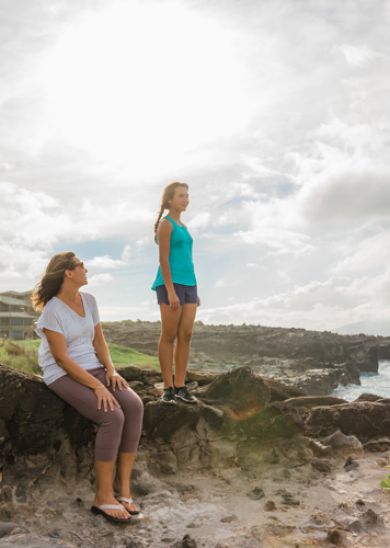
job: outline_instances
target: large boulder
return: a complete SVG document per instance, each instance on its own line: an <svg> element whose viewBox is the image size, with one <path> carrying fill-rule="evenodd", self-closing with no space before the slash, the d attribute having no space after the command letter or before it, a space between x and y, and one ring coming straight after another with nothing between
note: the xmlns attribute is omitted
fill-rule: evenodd
<svg viewBox="0 0 390 548"><path fill-rule="evenodd" d="M261 377L254 374L250 367L241 367L220 375L209 384L202 394L202 397L208 402L222 406L231 418L244 419L251 417L264 409L270 400L270 390L267 385Z"/></svg>

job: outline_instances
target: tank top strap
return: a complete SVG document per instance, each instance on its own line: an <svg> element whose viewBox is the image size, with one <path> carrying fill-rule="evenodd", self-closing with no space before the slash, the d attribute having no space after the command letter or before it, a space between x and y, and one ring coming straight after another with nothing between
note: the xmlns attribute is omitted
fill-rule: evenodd
<svg viewBox="0 0 390 548"><path fill-rule="evenodd" d="M180 227L180 226L170 215L166 215L164 218L168 219L171 223L172 224L174 225L172 226Z"/></svg>

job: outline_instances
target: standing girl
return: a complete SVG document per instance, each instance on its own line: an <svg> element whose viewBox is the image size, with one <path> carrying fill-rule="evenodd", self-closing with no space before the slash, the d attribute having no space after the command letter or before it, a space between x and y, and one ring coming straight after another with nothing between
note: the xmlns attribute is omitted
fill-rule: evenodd
<svg viewBox="0 0 390 548"><path fill-rule="evenodd" d="M39 364L43 370L44 381L50 389L88 419L98 424L95 447L96 494L91 510L95 514L101 514L109 521L116 523L128 523L131 516L140 513L131 497L130 479L141 433L143 413L143 402L115 370L103 332L95 299L91 294L78 291L82 286L88 283L86 267L72 252L62 252L51 258L44 275L34 291L32 298L35 309L42 312L37 324L37 333L41 339L39 351ZM114 488L119 492L114 496ZM114 472L116 476L113 485Z"/></svg>
<svg viewBox="0 0 390 548"><path fill-rule="evenodd" d="M189 403L196 403L197 399L193 396L185 385L185 379L189 356L192 333L197 307L200 303L197 293L197 286L192 255L193 240L187 228L181 221L181 213L186 210L189 203L188 184L175 182L170 184L164 189L159 215L155 225L155 240L159 247L159 266L156 278L151 289L156 290L161 316L161 333L158 352L164 384L164 390L161 400L167 403L174 403L177 399ZM161 220L164 210L169 210L168 214ZM173 377L173 361L175 365L175 374Z"/></svg>

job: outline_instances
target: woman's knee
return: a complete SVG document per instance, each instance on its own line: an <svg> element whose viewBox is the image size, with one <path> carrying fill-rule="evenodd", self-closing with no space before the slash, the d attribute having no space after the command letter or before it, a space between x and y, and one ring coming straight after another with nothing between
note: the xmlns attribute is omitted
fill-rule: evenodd
<svg viewBox="0 0 390 548"><path fill-rule="evenodd" d="M122 404L122 408L124 412L126 417L128 417L132 420L137 417L139 417L142 419L144 411L144 405L142 400L138 394L132 390L128 394L129 397L125 399L127 400Z"/></svg>
<svg viewBox="0 0 390 548"><path fill-rule="evenodd" d="M117 407L113 410L109 410L106 412L103 411L103 423L107 428L107 426L115 430L122 430L125 420L125 415L122 409Z"/></svg>

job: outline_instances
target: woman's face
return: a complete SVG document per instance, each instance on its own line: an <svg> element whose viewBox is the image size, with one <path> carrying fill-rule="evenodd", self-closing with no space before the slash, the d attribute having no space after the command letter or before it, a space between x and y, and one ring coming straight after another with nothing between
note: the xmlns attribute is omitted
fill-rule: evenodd
<svg viewBox="0 0 390 548"><path fill-rule="evenodd" d="M170 201L170 208L176 210L180 212L185 211L188 206L189 202L189 197L188 188L184 187L177 187L174 193L173 197Z"/></svg>
<svg viewBox="0 0 390 548"><path fill-rule="evenodd" d="M88 284L87 273L88 271L84 264L85 263L76 257L72 258L73 268L66 271L69 278L73 283L79 287Z"/></svg>

